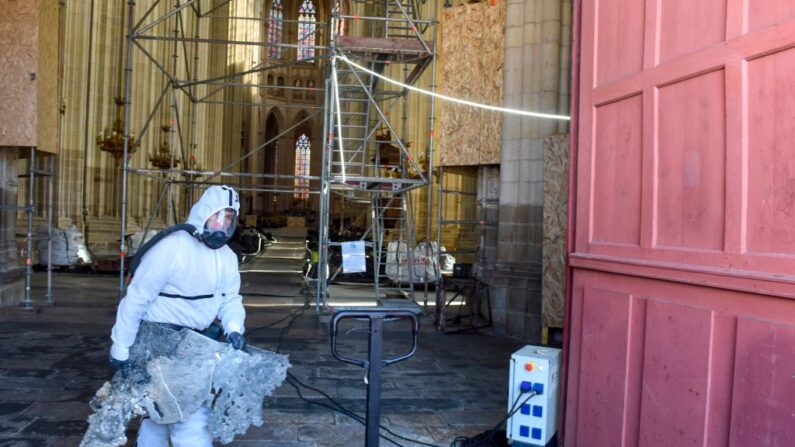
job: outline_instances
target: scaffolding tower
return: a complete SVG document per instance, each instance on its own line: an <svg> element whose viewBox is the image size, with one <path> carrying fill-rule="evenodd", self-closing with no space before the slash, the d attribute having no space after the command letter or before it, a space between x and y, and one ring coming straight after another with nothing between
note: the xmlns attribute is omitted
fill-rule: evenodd
<svg viewBox="0 0 795 447"><path fill-rule="evenodd" d="M432 70L431 92L435 83L436 5L412 0L391 0L387 2L371 2L366 15L349 15L337 13L333 20L340 21L355 19L363 22L366 35L340 35L338 27L334 27L330 42L331 62L330 77L326 82L324 126L324 157L321 177L320 248L319 265L327 265L330 244L329 221L332 194L337 195L345 201L370 203L370 227L361 239L369 238L372 251L375 301L380 304L383 298L402 296L415 302L414 285L427 279L416 277L414 250L416 243L413 197L409 191L429 186L428 170L420 165L409 149L406 137L408 90L398 84L386 82L383 75L389 66L392 73L401 73L400 84L413 85L427 68ZM321 268L318 273L316 304L318 309L326 309L329 295L327 272ZM429 110L428 159L432 161L434 112L433 99ZM392 109L403 110L399 128L390 118Z"/></svg>
<svg viewBox="0 0 795 447"><path fill-rule="evenodd" d="M430 91L434 89L437 2L428 0L323 0L328 19L311 30L321 41L314 44L271 42L262 35L255 41L202 35L202 23L207 20L248 21L267 26L292 22L263 12L244 17L234 14L240 10L253 11L254 0L176 0L170 7L160 0L128 0L123 90L124 118L124 142L122 155L120 294L124 288L124 273L128 175L133 174L150 178L162 184L153 217L165 203L168 219L176 218L174 187L183 186L191 203L193 188L219 184L221 180L236 179L240 191L294 193L298 190L319 195L319 266L327 265L332 236L329 230L334 204L331 197L338 197L342 208L368 210L369 226L366 236L373 250L375 303L392 292L414 300L414 284L418 282L412 267L416 237L412 191L428 187L427 240L429 236L431 192L428 180L433 158L434 103L432 98L428 117L411 117L416 120L427 120L427 166L421 166L407 143L409 89L386 82L381 76L395 77L398 72L402 84L411 85L430 69ZM219 169L201 169L186 164L196 152L197 110L204 105L243 108L268 106L267 100L248 102L213 97L220 91L242 87L271 91L303 90L307 94L323 91L322 107ZM320 176L260 172L250 173L236 172L232 168L320 113L323 121ZM200 77L200 46L255 47L265 50L311 51L307 57L276 61L266 56L251 68L241 67L217 76ZM133 51L138 51L167 81L149 112L139 134L133 137L131 127L131 101L134 86L142 89L142 83L133 82ZM156 116L166 114L171 125L167 135L171 162L160 168L130 166L131 149L145 135ZM310 61L320 61L326 74L322 87L243 82L243 78ZM329 276L325 268L318 268L316 310L324 313L329 302ZM167 42L171 47L167 55L147 49L145 42ZM387 276L386 258L394 258L397 271ZM397 121L390 118L395 110L403 112ZM184 163L179 169L173 161L178 155ZM289 101L279 101L279 107L291 108ZM136 17L137 5L143 13ZM351 23L348 31L341 24Z"/></svg>

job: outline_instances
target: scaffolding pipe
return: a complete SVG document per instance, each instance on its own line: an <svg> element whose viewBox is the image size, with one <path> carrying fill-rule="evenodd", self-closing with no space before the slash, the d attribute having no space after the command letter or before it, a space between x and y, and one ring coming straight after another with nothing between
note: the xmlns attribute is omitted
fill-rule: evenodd
<svg viewBox="0 0 795 447"><path fill-rule="evenodd" d="M54 180L55 162L54 157L50 157L49 164L48 197L47 213L48 215L48 227L47 244L48 248L47 271L47 281L46 304L52 306L54 302L52 295L52 230L53 222Z"/></svg>
<svg viewBox="0 0 795 447"><path fill-rule="evenodd" d="M133 28L134 29L138 29L153 11L160 2L162 0L155 0L151 6L149 8L144 14L141 19L137 22Z"/></svg>
<svg viewBox="0 0 795 447"><path fill-rule="evenodd" d="M148 24L142 28L137 30L130 25L129 32L128 34L129 38L143 38L142 34L148 31L164 21L167 20L174 15L179 13L183 9L195 2L197 0L187 0L187 2L181 5L177 2L174 9L159 18Z"/></svg>
<svg viewBox="0 0 795 447"><path fill-rule="evenodd" d="M174 135L176 134L179 140L180 148L184 161L185 159L184 151L182 148L182 141L180 128L177 93L173 80L177 79L178 71L178 53L179 41L173 40L172 61L172 73L170 77L172 80L171 98L169 127L167 138L169 151L169 160L170 166L174 166ZM172 221L172 217L176 215L175 205L173 197L173 192L170 181L171 177L171 173L165 173L167 193L166 195L167 203L166 225L169 226L176 224L176 218ZM178 12L174 16L175 18L173 32L175 39L179 37L178 20L181 14L180 0L176 0L175 6ZM176 125L177 131L170 125L172 123ZM186 44L183 40L182 45Z"/></svg>
<svg viewBox="0 0 795 447"><path fill-rule="evenodd" d="M345 15L339 15L340 18L353 20L389 22L407 22L406 20L387 17L367 16ZM410 23L421 24L435 25L439 23L434 20L424 19L411 19Z"/></svg>
<svg viewBox="0 0 795 447"><path fill-rule="evenodd" d="M441 223L442 219L443 205L442 197L444 185L444 169L442 164L440 163L438 170L438 174L437 179L438 183L437 202L437 230L436 235L438 247L437 252L439 253L438 257L438 261L441 262L442 232ZM443 327L444 321L440 321L443 319L444 306L439 304L441 298L441 304L445 303L443 301L444 293L441 288L444 286L440 273L436 279L436 300L435 319L438 323L438 327Z"/></svg>
<svg viewBox="0 0 795 447"><path fill-rule="evenodd" d="M177 179L167 180L162 178L145 172L136 172L140 175L147 178L158 181L166 181L172 184L185 185L192 185L193 188L205 186L222 185L226 185L225 183L217 182L197 182L189 180L175 180ZM295 188L290 188L286 187L280 188L276 186L266 186L260 187L256 184L251 186L241 186L237 187L240 191L259 192L290 193L294 193L298 190ZM319 190L310 190L306 194L320 194ZM130 169L130 173L135 173L135 170Z"/></svg>
<svg viewBox="0 0 795 447"><path fill-rule="evenodd" d="M81 177L82 182L81 189L82 210L81 211L82 220L81 224L83 233L86 238L88 237L88 205L87 207L88 194L87 190L88 184L87 178L88 166L88 155L90 145L95 145L94 141L89 134L89 120L87 118L84 123L84 141L85 150L83 158ZM87 54L85 94L85 112L86 116L91 116L91 96L93 57L93 50L92 52L94 33L94 9L95 0L91 0L89 5L90 11L89 10L88 47Z"/></svg>
<svg viewBox="0 0 795 447"><path fill-rule="evenodd" d="M197 113L198 105L194 98L198 97L197 86L195 85L188 88L190 92L191 101L190 106L190 138L188 148L189 159L183 161L183 169L189 161L193 160L195 165L195 154L197 146L196 138L197 118ZM199 54L199 44L193 44L193 58L194 64L193 77L193 81L198 80ZM194 35L197 39L199 36L201 21L201 15L196 11L197 18L194 22ZM190 187L187 200L189 205L193 203L193 187ZM188 184L192 184L194 178L190 175Z"/></svg>
<svg viewBox="0 0 795 447"><path fill-rule="evenodd" d="M26 211L27 215L26 259L25 261L26 267L25 286L24 299L23 303L25 309L32 309L31 294L32 256L33 244L33 238L32 229L33 223L34 201L35 162L35 147L31 146L29 150L29 163L28 186L28 202Z"/></svg>
<svg viewBox="0 0 795 447"><path fill-rule="evenodd" d="M416 303L414 285L416 281L415 272L414 247L416 243L416 235L414 225L412 194L407 192L400 195L401 203L401 211L403 219L400 221L401 227L400 231L406 241L406 247L408 262L409 290L409 295L411 300ZM408 95L402 96L401 130L402 134L401 141L407 142L408 113ZM402 177L408 177L408 170L405 163L401 163ZM413 158L406 147L406 156L410 161ZM404 75L408 70L408 66L404 64L403 69ZM405 11L400 4L396 2L405 16Z"/></svg>
<svg viewBox="0 0 795 447"><path fill-rule="evenodd" d="M426 206L426 255L429 259L432 255L431 238L431 219L433 207L433 181L435 128L435 95L431 95L430 104L427 163L428 169L428 182ZM441 250L441 240L437 237L437 251L435 271L435 290L438 294L441 283L441 256L439 253ZM435 92L436 86L436 68L437 58L434 56L431 61L431 83L430 88L431 92ZM427 313L428 299L428 281L426 280L424 286L424 307ZM438 31L438 26L433 26L433 48L437 49ZM438 17L438 0L434 5L433 17ZM436 181L441 182L441 172Z"/></svg>
<svg viewBox="0 0 795 447"><path fill-rule="evenodd" d="M129 172L138 173L163 173L184 174L196 176L201 176L208 175L210 179L215 176L230 177L268 178L292 180L298 179L307 180L320 180L321 176L314 176L287 174L253 173L224 172L222 171L201 171L180 169L176 168L170 169L140 168L128 168ZM202 181L197 184L214 184L214 183L206 181ZM173 182L181 182L178 180L174 179Z"/></svg>
<svg viewBox="0 0 795 447"><path fill-rule="evenodd" d="M330 80L327 76L325 82L324 106L323 123L323 135L321 167L321 193L319 202L320 214L318 225L318 265L316 271L317 282L316 286L316 314L321 314L321 302L323 312L327 307L327 294L325 280L327 247L323 241L328 241L328 233L327 216L330 203L329 181L330 175L330 160L332 156L333 135L329 118L331 106L331 95Z"/></svg>
<svg viewBox="0 0 795 447"><path fill-rule="evenodd" d="M133 20L135 0L128 0L128 32L126 50L126 59L124 77L124 124L123 155L121 168L122 174L121 211L120 248L119 296L119 300L123 298L125 270L126 243L125 239L126 229L127 185L129 154L130 122L130 105L132 62L133 32Z"/></svg>

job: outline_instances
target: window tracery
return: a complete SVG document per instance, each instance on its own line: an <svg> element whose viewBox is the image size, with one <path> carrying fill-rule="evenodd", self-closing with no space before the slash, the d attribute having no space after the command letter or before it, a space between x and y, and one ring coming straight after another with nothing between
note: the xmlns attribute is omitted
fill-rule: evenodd
<svg viewBox="0 0 795 447"><path fill-rule="evenodd" d="M310 141L306 134L301 134L296 141L295 150L295 176L309 176L310 167L311 147ZM294 194L294 198L303 199L308 199L309 195L309 180L304 178L296 178L295 181L296 191Z"/></svg>
<svg viewBox="0 0 795 447"><path fill-rule="evenodd" d="M281 45L283 41L283 11L281 3L281 0L273 0L269 11L268 22L268 35L267 43L272 45L268 47L268 57L275 59L282 59L282 49Z"/></svg>
<svg viewBox="0 0 795 447"><path fill-rule="evenodd" d="M304 0L299 8L298 29L298 43L297 60L302 61L315 58L315 49L313 48L315 44L316 24L316 12L314 4L311 0Z"/></svg>

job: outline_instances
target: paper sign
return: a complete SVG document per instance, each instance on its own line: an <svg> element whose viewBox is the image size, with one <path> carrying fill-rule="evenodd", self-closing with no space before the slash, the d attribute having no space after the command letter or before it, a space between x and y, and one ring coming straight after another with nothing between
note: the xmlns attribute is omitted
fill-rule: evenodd
<svg viewBox="0 0 795 447"><path fill-rule="evenodd" d="M343 272L347 273L366 272L365 242L361 241L341 242L342 254L342 262Z"/></svg>

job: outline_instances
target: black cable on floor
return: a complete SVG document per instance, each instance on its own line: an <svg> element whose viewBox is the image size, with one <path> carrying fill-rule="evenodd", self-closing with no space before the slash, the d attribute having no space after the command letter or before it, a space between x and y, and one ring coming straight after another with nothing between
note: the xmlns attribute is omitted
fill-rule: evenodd
<svg viewBox="0 0 795 447"><path fill-rule="evenodd" d="M313 391L317 392L330 401L333 405L326 404L320 401L309 399L305 397L298 391L299 397L303 400L311 404L317 404L341 413L350 417L365 425L366 419L362 416L346 408L326 393L319 389L306 384L302 382L289 372L288 375L288 382L298 390L298 385L302 386ZM379 424L380 429L397 438L406 441L430 447L443 447L433 444L427 443L400 435L392 431L384 425ZM383 434L378 433L380 437L389 441L398 446L403 446Z"/></svg>
<svg viewBox="0 0 795 447"><path fill-rule="evenodd" d="M280 319L268 324L252 329L246 331L246 336L250 336L252 334L262 330L270 328L288 319L292 319L291 320L286 327L290 327L297 318L299 316L309 307L309 303L307 299L301 308L293 310L289 313ZM284 327L282 333L279 337L280 341L284 334Z"/></svg>
<svg viewBox="0 0 795 447"><path fill-rule="evenodd" d="M306 384L290 373L288 371L287 376L287 382L296 389L299 397L308 403L322 406L350 417L364 425L365 423L365 418L346 408L326 393L319 389ZM295 322L309 307L308 299L301 308L290 312L291 313L276 321L255 329L247 331L247 335L267 328L272 327L281 322L289 319L288 323L281 330L278 338L275 352L280 353L282 343L284 337L291 328ZM309 399L303 396L300 391L299 385L322 395L331 402L333 406L314 400ZM381 424L380 428L395 437L403 440L430 447L442 447L435 445L422 442L414 439L408 438L393 432ZM399 447L403 447L402 445L382 434L378 435Z"/></svg>
<svg viewBox="0 0 795 447"><path fill-rule="evenodd" d="M490 447L495 446L494 438L503 424L518 411L519 411L524 404L537 394L535 391L526 391L519 394L514 401L505 417L501 420L491 429L472 437L467 437L461 436L457 437L451 442L450 447ZM524 394L529 394L520 404L519 401Z"/></svg>
<svg viewBox="0 0 795 447"><path fill-rule="evenodd" d="M312 405L317 405L350 417L363 425L367 424L365 418L346 408L325 392L315 387L306 384L291 373L287 371L287 382L296 389L299 398ZM451 442L450 447L489 447L493 445L493 439L502 425L512 416L531 398L537 394L533 391L519 393L507 415L490 430L474 437L457 437ZM301 308L272 323L246 332L249 334L275 325L285 320L290 320L280 331L275 352L279 353L284 337L295 322L309 307L308 299ZM399 439L429 447L443 447L427 443L400 435L379 424L380 429ZM324 398L331 402L331 405L304 397L300 390L300 386L321 394ZM379 432L380 437L399 447L404 447L396 441ZM520 398L528 393L530 394L517 406Z"/></svg>

